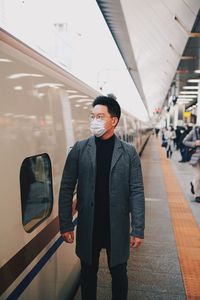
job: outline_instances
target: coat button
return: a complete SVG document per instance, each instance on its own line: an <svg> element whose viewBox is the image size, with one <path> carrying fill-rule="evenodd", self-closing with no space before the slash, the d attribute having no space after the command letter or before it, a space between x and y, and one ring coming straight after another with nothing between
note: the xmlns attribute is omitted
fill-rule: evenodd
<svg viewBox="0 0 200 300"><path fill-rule="evenodd" d="M95 206L94 205L93 201L91 204L91 207Z"/></svg>

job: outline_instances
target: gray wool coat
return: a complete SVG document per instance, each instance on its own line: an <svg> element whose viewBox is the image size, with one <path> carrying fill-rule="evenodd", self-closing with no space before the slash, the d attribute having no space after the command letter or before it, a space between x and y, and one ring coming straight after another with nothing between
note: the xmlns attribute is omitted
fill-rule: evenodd
<svg viewBox="0 0 200 300"><path fill-rule="evenodd" d="M130 234L137 237L144 238L144 230L145 207L143 182L140 159L134 147L120 140L116 136L114 146L109 179L110 229L111 246L110 253L110 263L111 267L126 262L129 256L130 246ZM60 189L59 198L59 211L60 233L74 230L74 226L72 222L72 201L74 189L77 183L77 208L78 212L76 242L76 253L80 259L91 265L92 257L92 240L94 216L95 192L96 170L96 146L94 137L76 143L68 155L64 168ZM130 218L131 220L131 230L130 227Z"/></svg>
<svg viewBox="0 0 200 300"><path fill-rule="evenodd" d="M190 131L184 139L183 142L184 145L191 148L195 148L195 152L193 153L189 162L192 166L195 166L200 160L200 147L196 147L196 143L197 139L200 139L200 138L196 132L196 130L199 130L197 126Z"/></svg>

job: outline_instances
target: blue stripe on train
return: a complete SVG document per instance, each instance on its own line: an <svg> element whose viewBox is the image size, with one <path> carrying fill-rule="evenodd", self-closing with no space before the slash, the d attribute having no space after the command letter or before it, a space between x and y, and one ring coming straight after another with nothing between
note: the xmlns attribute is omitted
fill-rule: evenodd
<svg viewBox="0 0 200 300"><path fill-rule="evenodd" d="M63 239L61 235L56 241L50 248L47 252L32 269L26 276L13 291L7 298L7 300L13 300L18 298L32 281L44 266L48 261L51 257L57 250L63 242ZM77 224L77 220L76 218L73 222L74 226L75 225Z"/></svg>

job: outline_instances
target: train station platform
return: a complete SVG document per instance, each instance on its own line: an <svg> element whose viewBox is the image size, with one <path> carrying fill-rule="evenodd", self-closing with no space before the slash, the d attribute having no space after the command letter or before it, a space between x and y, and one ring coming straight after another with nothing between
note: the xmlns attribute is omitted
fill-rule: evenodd
<svg viewBox="0 0 200 300"><path fill-rule="evenodd" d="M186 299L195 300L200 299L200 285L199 281L200 275L200 204L195 202L190 191L190 183L192 176L192 167L187 163L179 163L180 157L179 151L175 151L171 159L166 159L165 149L160 146L160 139L153 136L151 136L145 148L141 157L145 188L146 208L146 224L144 244L138 249L132 249L128 265L128 272L129 284L128 299L133 300L156 300L160 299L167 300L182 300ZM100 268L98 274L98 281L97 300L111 300L111 279L107 265L106 253L102 250L100 261ZM73 300L81 300L80 288Z"/></svg>

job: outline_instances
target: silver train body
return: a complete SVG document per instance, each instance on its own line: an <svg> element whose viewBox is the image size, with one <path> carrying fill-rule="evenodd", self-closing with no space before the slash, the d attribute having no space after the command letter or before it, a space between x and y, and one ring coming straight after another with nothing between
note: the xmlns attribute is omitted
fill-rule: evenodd
<svg viewBox="0 0 200 300"><path fill-rule="evenodd" d="M55 64L13 37L3 30L0 30L0 89L1 93L0 114L0 135L1 141L0 154L0 188L1 192L0 213L0 299L45 300L70 299L78 281L80 270L79 261L75 254L75 244L65 244L59 234L58 217L58 196L61 177L67 153L74 143L89 136L88 124L91 102L98 94L97 92ZM128 142L133 143L139 152L143 146L149 134L149 127L127 113L123 112L116 134ZM73 220L76 222L76 213Z"/></svg>

